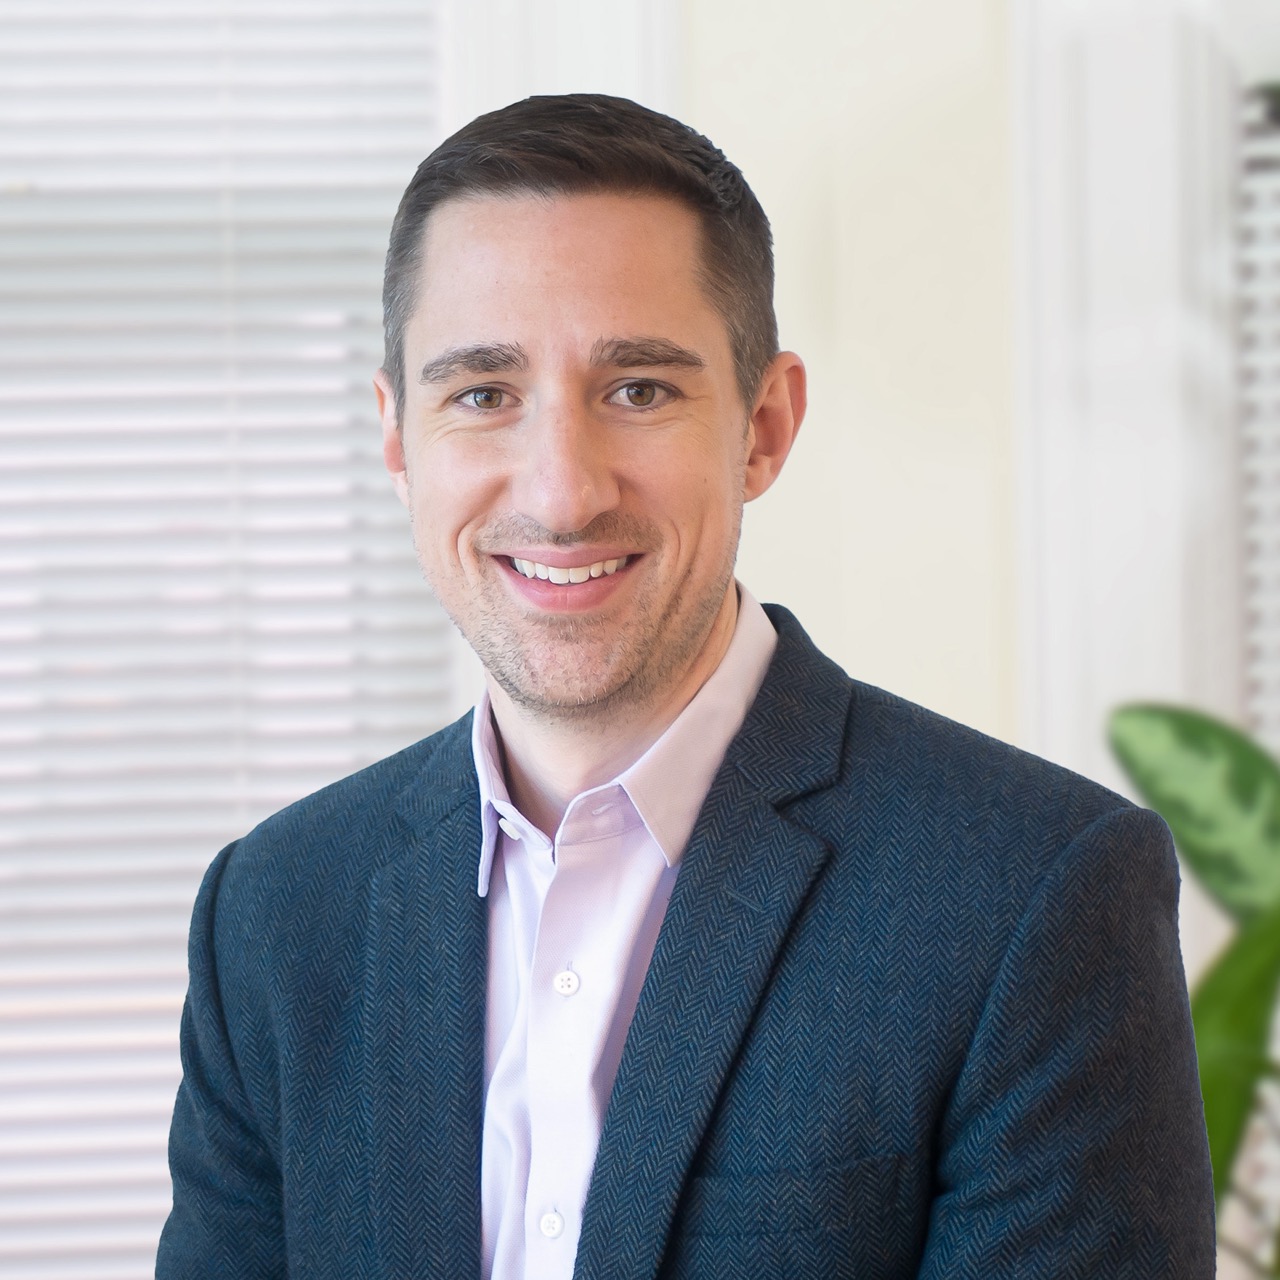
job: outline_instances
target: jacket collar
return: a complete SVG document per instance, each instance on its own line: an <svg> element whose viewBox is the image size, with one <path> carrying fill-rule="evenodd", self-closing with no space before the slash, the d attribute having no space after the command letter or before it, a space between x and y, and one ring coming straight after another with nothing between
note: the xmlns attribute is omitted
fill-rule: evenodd
<svg viewBox="0 0 1280 1280"><path fill-rule="evenodd" d="M819 651L791 612L778 605L766 604L764 608L779 635L778 645L759 694L724 762L759 789L763 798L776 805L784 805L809 792L830 786L839 775L851 695L851 680L839 666Z"/></svg>
<svg viewBox="0 0 1280 1280"><path fill-rule="evenodd" d="M366 957L366 1096L370 1113L369 1206L382 1276L442 1275L478 1280L481 1245L480 1152L483 1099L486 927L485 903L475 892L475 860L480 838L476 780L469 750L470 716L437 734L413 779L398 798L397 811L404 828L398 853L376 873L371 889Z"/></svg>
<svg viewBox="0 0 1280 1280"><path fill-rule="evenodd" d="M656 1276L681 1190L740 1042L768 982L794 917L831 853L825 841L785 815L789 803L832 784L838 776L851 696L851 683L841 670L817 651L789 612L768 607L780 641L761 690L713 783L687 850L629 1033L605 1120L585 1212L574 1276L608 1275L619 1280L650 1280Z"/></svg>

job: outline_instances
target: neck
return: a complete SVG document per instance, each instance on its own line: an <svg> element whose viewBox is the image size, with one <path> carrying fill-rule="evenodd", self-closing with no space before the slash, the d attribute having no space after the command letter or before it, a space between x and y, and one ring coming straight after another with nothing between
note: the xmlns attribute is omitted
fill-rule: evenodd
<svg viewBox="0 0 1280 1280"><path fill-rule="evenodd" d="M595 714L559 717L523 708L488 677L488 686L509 794L520 811L548 836L553 836L574 797L617 776L643 755L681 713L722 660L732 638L737 619L737 587L731 582L726 598L696 659L685 673L658 696L642 705L603 703Z"/></svg>

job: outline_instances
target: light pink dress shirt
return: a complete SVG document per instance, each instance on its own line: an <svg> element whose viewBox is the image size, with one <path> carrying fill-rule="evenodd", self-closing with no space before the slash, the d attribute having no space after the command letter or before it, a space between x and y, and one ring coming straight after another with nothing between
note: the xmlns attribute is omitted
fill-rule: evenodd
<svg viewBox="0 0 1280 1280"><path fill-rule="evenodd" d="M472 745L479 780L483 835L477 890L489 900L485 1106L482 1143L483 1276L492 1280L571 1280L582 1216L604 1115L626 1037L687 840L714 776L758 691L776 643L776 634L758 603L739 586L739 613L733 638L719 666L657 742L614 780L574 797L551 841L512 805L503 775L487 693L476 707Z"/></svg>

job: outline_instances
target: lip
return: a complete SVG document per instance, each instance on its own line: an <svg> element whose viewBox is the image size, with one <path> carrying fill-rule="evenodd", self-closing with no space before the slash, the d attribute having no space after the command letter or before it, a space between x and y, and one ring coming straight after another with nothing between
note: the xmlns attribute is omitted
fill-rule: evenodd
<svg viewBox="0 0 1280 1280"><path fill-rule="evenodd" d="M492 553L498 559L520 558L559 568L569 568L611 559L634 558L638 555L633 549L612 547L601 544L577 544L568 548L554 548L520 547Z"/></svg>
<svg viewBox="0 0 1280 1280"><path fill-rule="evenodd" d="M500 572L518 597L537 610L564 614L589 612L599 608L625 587L626 582L642 555L633 552L583 547L532 550L524 548L508 553L499 553L492 556ZM526 577L512 565L512 556L560 568L568 568L598 561L627 558L627 563L610 575L604 575L576 584L555 584L543 579Z"/></svg>

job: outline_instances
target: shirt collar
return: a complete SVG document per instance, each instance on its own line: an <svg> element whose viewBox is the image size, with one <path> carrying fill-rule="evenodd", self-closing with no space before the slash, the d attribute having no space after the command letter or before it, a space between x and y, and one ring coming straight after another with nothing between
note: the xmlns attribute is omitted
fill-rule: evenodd
<svg viewBox="0 0 1280 1280"><path fill-rule="evenodd" d="M720 664L663 734L634 763L603 787L622 786L669 866L678 865L715 774L760 688L778 638L760 604L738 583L739 608L734 633ZM483 692L476 706L472 728L472 752L479 784L482 836L478 873L478 894L487 895L501 817L528 828L528 823L511 802L503 773L488 691Z"/></svg>

